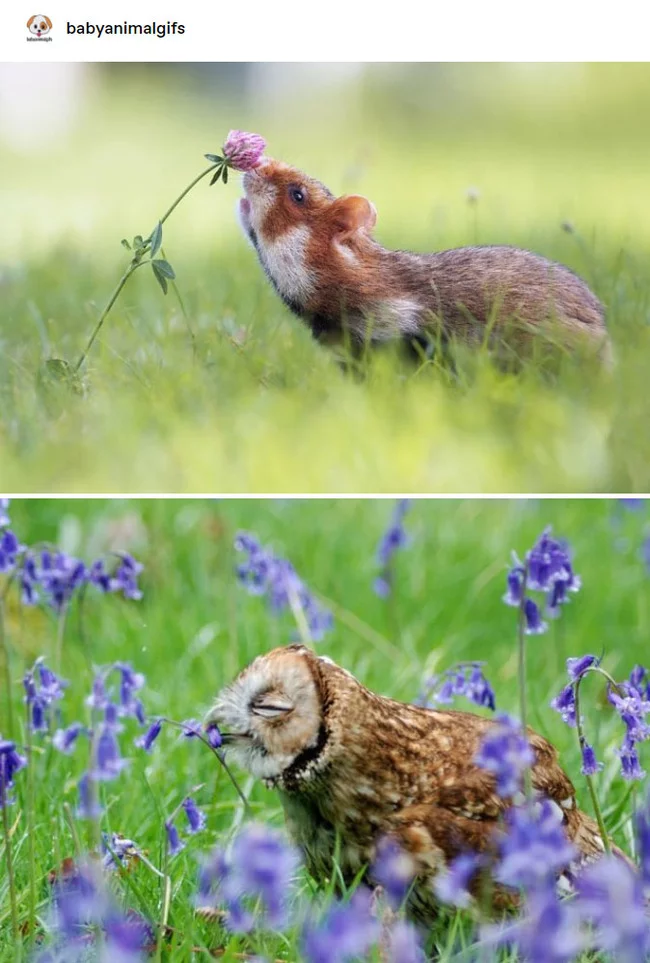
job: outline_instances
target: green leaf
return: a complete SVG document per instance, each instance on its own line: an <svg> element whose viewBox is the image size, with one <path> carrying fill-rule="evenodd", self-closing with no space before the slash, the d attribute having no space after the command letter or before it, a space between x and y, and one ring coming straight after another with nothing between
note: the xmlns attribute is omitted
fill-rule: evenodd
<svg viewBox="0 0 650 963"><path fill-rule="evenodd" d="M54 404L53 392L57 393L64 389L68 390L74 394L84 395L84 385L78 373L75 372L73 365L64 359L56 358L48 358L39 366L37 377L37 384L48 396L48 404Z"/></svg>
<svg viewBox="0 0 650 963"><path fill-rule="evenodd" d="M152 265L164 276L171 279L175 279L176 275L172 267L167 260L160 259L156 259L152 261Z"/></svg>
<svg viewBox="0 0 650 963"><path fill-rule="evenodd" d="M136 235L134 238L132 243L133 247L136 251L140 249L144 246L144 238L140 235Z"/></svg>
<svg viewBox="0 0 650 963"><path fill-rule="evenodd" d="M224 165L222 169L223 173L223 180L224 184L227 184L228 178L228 169L227 165Z"/></svg>
<svg viewBox="0 0 650 963"><path fill-rule="evenodd" d="M59 381L67 381L73 373L72 367L66 360L57 358L48 358L44 363L44 367L49 377L54 380Z"/></svg>
<svg viewBox="0 0 650 963"><path fill-rule="evenodd" d="M204 157L213 163L218 164L223 163L223 157L217 155L209 154L205 154Z"/></svg>
<svg viewBox="0 0 650 963"><path fill-rule="evenodd" d="M162 223L159 221L150 236L150 256L153 258L160 248L162 243Z"/></svg>
<svg viewBox="0 0 650 963"><path fill-rule="evenodd" d="M151 262L154 275L160 286L164 294L166 295L168 290L167 280L165 276L160 271L158 267L159 262L155 260Z"/></svg>
<svg viewBox="0 0 650 963"><path fill-rule="evenodd" d="M216 170L210 182L209 186L211 186L215 183L221 178L223 167L216 168Z"/></svg>
<svg viewBox="0 0 650 963"><path fill-rule="evenodd" d="M130 250L131 250L131 246L128 241L127 239L123 238L120 243L125 249Z"/></svg>

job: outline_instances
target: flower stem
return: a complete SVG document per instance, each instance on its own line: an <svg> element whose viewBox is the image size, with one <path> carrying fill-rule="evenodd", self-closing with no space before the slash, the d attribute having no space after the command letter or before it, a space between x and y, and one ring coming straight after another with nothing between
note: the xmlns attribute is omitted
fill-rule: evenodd
<svg viewBox="0 0 650 963"><path fill-rule="evenodd" d="M195 737L205 744L213 753L216 757L228 776L243 804L248 815L250 812L250 806L246 797L240 788L232 772L224 759L222 754L214 747L210 743L200 732L195 732ZM188 727L176 721L162 716L162 721L179 729L186 733L188 732Z"/></svg>
<svg viewBox="0 0 650 963"><path fill-rule="evenodd" d="M80 357L73 369L74 375L78 372L84 363L87 356L106 318L126 283L129 278L137 266L131 263L118 283L92 332L87 344Z"/></svg>
<svg viewBox="0 0 650 963"><path fill-rule="evenodd" d="M4 597L0 597L0 651L2 660L3 678L5 691L6 713L6 729L7 737L10 741L13 739L14 727L12 703L12 684L9 649L6 635L4 615Z"/></svg>
<svg viewBox="0 0 650 963"><path fill-rule="evenodd" d="M219 164L212 164L207 168L192 181L175 200L159 221L163 225L174 210L195 185L199 183L206 175L215 170L216 166L222 166Z"/></svg>
<svg viewBox="0 0 650 963"><path fill-rule="evenodd" d="M56 639L55 662L57 674L61 672L62 654L63 642L68 611L68 605L65 603L58 614Z"/></svg>
<svg viewBox="0 0 650 963"><path fill-rule="evenodd" d="M288 591L288 596L290 607L297 625L300 641L307 647L313 647L313 642L308 623L305 614L304 609L297 594L291 585Z"/></svg>
<svg viewBox="0 0 650 963"><path fill-rule="evenodd" d="M90 350L109 313L129 278L134 273L136 269L150 261L137 260L133 258L117 285L93 330L85 348L73 369L73 374L77 373L83 365ZM207 168L192 181L175 200L159 221L161 225L165 222L177 206L195 185L219 165L213 164Z"/></svg>
<svg viewBox="0 0 650 963"><path fill-rule="evenodd" d="M606 854L611 856L611 847L602 812L596 791L594 780L592 775L585 774L588 789L591 799L596 819ZM578 678L574 685L576 727L581 753L586 743L582 721L580 714L580 701L579 692L581 683L588 672L583 672Z"/></svg>
<svg viewBox="0 0 650 963"><path fill-rule="evenodd" d="M19 937L19 931L18 916L16 892L11 845L8 811L8 801L6 797L6 790L2 789L4 799L0 799L0 807L2 810L2 818L5 843L5 849L7 868L7 873L11 912L12 926L14 939L17 945Z"/></svg>
<svg viewBox="0 0 650 963"><path fill-rule="evenodd" d="M26 722L27 756L28 761L27 774L27 821L28 843L29 875L29 940L33 941L35 937L36 893L36 881L35 848L34 844L35 836L35 826L34 817L35 803L33 735L30 717L29 706L26 706Z"/></svg>
<svg viewBox="0 0 650 963"><path fill-rule="evenodd" d="M175 279L170 279L170 283L180 307L182 315L190 337L192 345L192 349L195 350L196 346L196 341L194 332L190 323L189 317L182 297L179 289L176 283ZM161 254L164 259L168 260L164 247L161 246Z"/></svg>
<svg viewBox="0 0 650 963"><path fill-rule="evenodd" d="M526 568L521 589L521 599L519 610L517 637L518 641L518 676L520 721L524 738L527 738L527 700L526 677L526 617L525 610L528 573ZM526 797L530 799L532 795L532 776L531 769L527 767L524 773L524 786Z"/></svg>
<svg viewBox="0 0 650 963"><path fill-rule="evenodd" d="M168 920L171 897L171 880L169 874L169 854L167 846L165 846L165 854L163 868L163 895L161 907L161 913L159 925L159 930L156 948L156 963L160 963L162 959L162 953L165 934Z"/></svg>

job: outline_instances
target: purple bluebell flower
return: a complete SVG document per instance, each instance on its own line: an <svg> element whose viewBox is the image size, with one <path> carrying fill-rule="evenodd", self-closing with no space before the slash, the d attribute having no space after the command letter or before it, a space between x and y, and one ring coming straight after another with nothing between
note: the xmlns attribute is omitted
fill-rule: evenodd
<svg viewBox="0 0 650 963"><path fill-rule="evenodd" d="M8 740L4 740L0 735L0 810L14 801L11 792L14 786L14 780L15 774L27 765L27 758L18 753L15 742Z"/></svg>
<svg viewBox="0 0 650 963"><path fill-rule="evenodd" d="M133 695L144 686L145 678L143 674L135 672L129 663L119 662L114 665L115 670L119 671L120 675L120 702L122 714L129 715L136 715L136 700Z"/></svg>
<svg viewBox="0 0 650 963"><path fill-rule="evenodd" d="M647 499L641 498L619 498L618 503L624 508L631 511L640 511L645 507Z"/></svg>
<svg viewBox="0 0 650 963"><path fill-rule="evenodd" d="M650 727L646 721L646 717L650 711L650 701L642 696L627 682L621 682L618 687L624 694L620 695L610 686L608 690L608 699L625 725L627 738L632 744L650 738Z"/></svg>
<svg viewBox="0 0 650 963"><path fill-rule="evenodd" d="M575 694L574 684L570 683L563 688L559 694L551 701L550 706L561 714L563 721L571 727L576 727L576 717Z"/></svg>
<svg viewBox="0 0 650 963"><path fill-rule="evenodd" d="M135 560L130 554L124 552L119 554L119 561L111 580L111 591L122 593L124 597L133 600L139 600L144 596L138 585L137 578L143 570L143 565Z"/></svg>
<svg viewBox="0 0 650 963"><path fill-rule="evenodd" d="M77 817L82 819L97 820L101 815L103 810L98 800L95 782L91 774L86 773L80 779L78 783L78 790L79 798L77 810Z"/></svg>
<svg viewBox="0 0 650 963"><path fill-rule="evenodd" d="M92 774L94 779L100 781L111 781L117 778L124 768L129 765L129 761L121 757L118 741L113 727L104 725L100 731L95 749L95 767Z"/></svg>
<svg viewBox="0 0 650 963"><path fill-rule="evenodd" d="M127 864L129 859L140 854L133 840L127 838L118 833L114 833L109 837L106 833L102 833L102 851L103 855L102 864L105 869L114 869L121 865Z"/></svg>
<svg viewBox="0 0 650 963"><path fill-rule="evenodd" d="M386 939L387 959L394 963L426 963L427 958L422 947L418 931L414 925L404 920L398 919L393 924L388 931Z"/></svg>
<svg viewBox="0 0 650 963"><path fill-rule="evenodd" d="M61 939L74 943L79 940L79 945L83 946L83 937L87 932L86 927L100 924L108 908L108 895L104 889L97 867L86 863L71 870L61 872L54 883L52 897L52 927Z"/></svg>
<svg viewBox="0 0 650 963"><path fill-rule="evenodd" d="M369 952L379 941L381 934L381 925L373 913L370 894L365 890L358 888L348 902L332 901L320 921L309 917L303 925L301 944L302 955L307 963L345 963L352 960L365 958Z"/></svg>
<svg viewBox="0 0 650 963"><path fill-rule="evenodd" d="M526 561L528 573L528 585L530 589L547 592L557 580L564 581L570 591L578 591L581 585L580 578L574 574L566 543L551 538L551 528L547 527L526 557Z"/></svg>
<svg viewBox="0 0 650 963"><path fill-rule="evenodd" d="M218 726L215 722L210 722L207 726L205 731L207 740L212 748L219 748L222 744L222 736Z"/></svg>
<svg viewBox="0 0 650 963"><path fill-rule="evenodd" d="M17 557L22 548L15 534L9 528L5 528L0 531L0 574L11 571L15 568Z"/></svg>
<svg viewBox="0 0 650 963"><path fill-rule="evenodd" d="M400 499L395 506L391 520L379 543L376 555L380 573L374 583L374 589L376 594L383 598L387 597L392 593L393 577L393 561L395 554L399 549L408 546L409 538L404 527L404 518L411 504L410 499Z"/></svg>
<svg viewBox="0 0 650 963"><path fill-rule="evenodd" d="M10 503L10 499L1 496L0 501L0 528L9 526L10 522L8 512Z"/></svg>
<svg viewBox="0 0 650 963"><path fill-rule="evenodd" d="M104 559L98 559L91 564L88 571L88 578L89 582L97 587L103 592L108 593L111 588L111 576L108 571Z"/></svg>
<svg viewBox="0 0 650 963"><path fill-rule="evenodd" d="M112 566L108 565L105 559L101 558L94 561L89 568L87 576L89 582L106 594L111 593L121 593L126 599L139 600L144 596L138 584L138 577L143 570L143 565L134 559L128 552L116 553L116 561Z"/></svg>
<svg viewBox="0 0 650 963"><path fill-rule="evenodd" d="M18 580L21 591L21 600L24 605L29 606L33 606L39 601L40 597L37 587L38 583L38 574L34 557L28 551L24 557L22 568L18 574Z"/></svg>
<svg viewBox="0 0 650 963"><path fill-rule="evenodd" d="M266 595L272 611L276 613L289 609L294 601L300 606L304 613L313 641L320 641L333 625L333 618L330 612L321 606L298 575L290 562L275 555L268 550L263 548L255 537L247 533L240 533L235 540L235 549L247 553L248 559L237 567L237 578L251 595Z"/></svg>
<svg viewBox="0 0 650 963"><path fill-rule="evenodd" d="M476 765L493 773L495 777L497 791L502 798L509 798L520 790L525 770L534 764L534 755L532 749L517 720L505 714L497 715L495 722L488 730L474 761Z"/></svg>
<svg viewBox="0 0 650 963"><path fill-rule="evenodd" d="M594 655L586 655L581 657L567 658L566 665L567 672L571 681L577 681L590 667L596 667L600 665L601 659Z"/></svg>
<svg viewBox="0 0 650 963"><path fill-rule="evenodd" d="M440 872L436 877L434 883L434 888L436 895L442 902L462 908L469 908L472 898L470 891L470 885L483 864L483 858L478 854L470 852L463 852L451 861L445 870Z"/></svg>
<svg viewBox="0 0 650 963"><path fill-rule="evenodd" d="M286 926L288 919L288 901L294 876L299 866L298 851L278 832L260 824L250 823L236 837L229 852L225 853L217 848L203 867L200 876L199 895L203 903L226 906L228 927L235 932L247 932L255 925L264 928L280 930ZM259 900L261 913L257 918L246 909L246 899Z"/></svg>
<svg viewBox="0 0 650 963"><path fill-rule="evenodd" d="M70 755L75 749L78 737L81 733L86 732L85 727L80 723L74 723L64 729L58 729L54 734L52 740L52 744L59 752Z"/></svg>
<svg viewBox="0 0 650 963"><path fill-rule="evenodd" d="M94 675L91 694L86 700L86 705L93 709L105 709L109 701L106 691L106 685L105 672L99 669Z"/></svg>
<svg viewBox="0 0 650 963"><path fill-rule="evenodd" d="M586 741L581 747L582 761L581 771L583 775L594 775L598 772L603 769L603 763L597 761L594 750Z"/></svg>
<svg viewBox="0 0 650 963"><path fill-rule="evenodd" d="M125 729L121 722L121 707L111 701L107 701L103 708L104 718L104 726L111 729L116 733L122 732Z"/></svg>
<svg viewBox="0 0 650 963"><path fill-rule="evenodd" d="M87 569L81 560L60 551L52 552L45 549L40 552L34 560L36 576L43 596L55 610L58 614L65 608L72 598L76 590L82 586L87 581Z"/></svg>
<svg viewBox="0 0 650 963"><path fill-rule="evenodd" d="M182 804L182 807L187 817L189 825L189 832L193 834L198 832L204 828L206 824L206 816L198 807L191 797L186 797Z"/></svg>
<svg viewBox="0 0 650 963"><path fill-rule="evenodd" d="M415 876L415 868L412 857L403 850L395 840L389 837L385 837L379 842L374 860L371 868L373 879L382 886L391 905L396 908L401 905Z"/></svg>
<svg viewBox="0 0 650 963"><path fill-rule="evenodd" d="M524 587L526 578L526 569L514 552L512 568L507 572L507 590L502 600L507 605L519 608L523 600Z"/></svg>
<svg viewBox="0 0 650 963"><path fill-rule="evenodd" d="M635 825L639 863L641 878L643 884L646 889L650 888L650 794L646 794L645 800L641 808L638 809L635 815Z"/></svg>
<svg viewBox="0 0 650 963"><path fill-rule="evenodd" d="M540 610L536 602L532 599L526 598L524 604L525 628L524 630L526 634L541 634L545 633L548 627L547 623L543 619Z"/></svg>
<svg viewBox="0 0 650 963"><path fill-rule="evenodd" d="M168 852L171 857L177 854L185 848L185 844L181 839L178 830L172 821L170 819L164 823L168 841Z"/></svg>
<svg viewBox="0 0 650 963"><path fill-rule="evenodd" d="M620 749L615 750L621 761L621 770L623 778L627 780L641 780L645 778L646 772L642 769L635 743L626 736Z"/></svg>
<svg viewBox="0 0 650 963"><path fill-rule="evenodd" d="M640 699L650 700L650 674L644 666L638 664L633 667L630 673L629 680L629 687L637 694Z"/></svg>
<svg viewBox="0 0 650 963"><path fill-rule="evenodd" d="M551 529L547 528L527 554L523 563L513 552L513 561L507 576L507 590L503 600L506 604L519 608L523 607L525 619L525 630L527 634L541 634L546 631L547 626L542 617L542 607L527 595L529 591L544 592L546 596L546 613L551 617L558 617L561 605L569 601L569 593L578 591L581 586L580 577L575 574L566 544L551 537Z"/></svg>
<svg viewBox="0 0 650 963"><path fill-rule="evenodd" d="M154 722L148 729L145 734L134 741L136 746L144 749L146 752L150 753L154 743L158 737L162 729L163 721L159 719Z"/></svg>
<svg viewBox="0 0 650 963"><path fill-rule="evenodd" d="M581 951L586 948L586 939L573 901L559 899L554 884L545 884L527 893L520 917L513 923L485 924L480 931L482 943L518 948L518 958L530 963L568 963L577 959Z"/></svg>
<svg viewBox="0 0 650 963"><path fill-rule="evenodd" d="M521 806L511 807L505 815L505 833L500 842L500 860L496 875L499 880L509 886L528 890L556 877L577 855L577 850L569 841L564 830L562 812L557 804L545 798L528 801Z"/></svg>
<svg viewBox="0 0 650 963"><path fill-rule="evenodd" d="M43 657L39 657L34 664L33 668L27 672L23 678L23 684L25 691L25 702L30 711L31 719L31 726L34 731L48 730L48 710L54 702L63 698L65 689L69 683L65 680L58 678L45 664ZM38 681L35 675L36 670L38 674Z"/></svg>
<svg viewBox="0 0 650 963"><path fill-rule="evenodd" d="M203 733L203 725L201 721L196 719L186 719L180 724L183 728L182 737L189 738L200 737Z"/></svg>
<svg viewBox="0 0 650 963"><path fill-rule="evenodd" d="M70 683L57 677L54 672L45 665L44 657L41 656L36 660L35 665L38 669L40 681L40 695L48 705L54 701L63 698L64 690Z"/></svg>
<svg viewBox="0 0 650 963"><path fill-rule="evenodd" d="M114 910L111 914L107 915L103 921L104 939L104 961L112 963L143 963L150 958L156 943L154 927L139 914L130 910L126 915Z"/></svg>
<svg viewBox="0 0 650 963"><path fill-rule="evenodd" d="M483 673L482 666L486 663L478 662L469 663L461 663L447 670L441 676L434 676L427 679L421 692L415 704L431 708L441 704L451 704L457 696L463 696L475 704L495 711L495 696L493 688Z"/></svg>
<svg viewBox="0 0 650 963"><path fill-rule="evenodd" d="M125 915L116 907L97 865L83 864L57 876L52 891L52 905L49 922L50 944L36 956L36 963L79 963L92 960L114 963L143 963L155 942L154 929L141 915L129 910Z"/></svg>
<svg viewBox="0 0 650 963"><path fill-rule="evenodd" d="M578 893L577 908L583 918L595 928L594 948L598 951L611 953L616 960L625 963L636 961L643 963L649 948L650 930L641 882L640 878L626 862L614 856L605 856L585 868L577 877L576 884Z"/></svg>

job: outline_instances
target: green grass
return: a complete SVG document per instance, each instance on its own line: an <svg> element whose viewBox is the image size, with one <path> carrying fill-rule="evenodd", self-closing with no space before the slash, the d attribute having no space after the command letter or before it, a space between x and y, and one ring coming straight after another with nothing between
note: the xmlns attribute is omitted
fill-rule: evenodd
<svg viewBox="0 0 650 963"><path fill-rule="evenodd" d="M647 507L634 513L606 500L505 501L416 501L406 517L412 543L396 556L395 593L388 602L373 595L374 551L393 509L390 500L38 500L11 503L12 526L25 544L52 541L88 560L109 549L128 549L144 562L142 602L128 602L112 597L88 596L82 614L75 606L68 615L61 674L71 682L61 706L63 723L86 718L84 699L91 687L92 667L126 659L147 676L143 696L148 713L180 720L204 714L218 690L255 656L288 641L295 629L290 616L273 616L262 598L250 596L235 582L233 536L240 529L249 530L293 562L310 587L329 602L335 615L335 628L318 647L378 692L408 701L414 699L424 676L461 660L483 659L501 711L518 712L516 612L501 603L510 551L526 552L546 524L571 543L584 585L546 635L527 638L529 722L558 746L562 763L576 785L580 806L591 811L574 730L567 728L548 703L565 682L565 658L592 652L604 655L604 665L617 678L625 677L636 662L647 660L646 641L650 627L650 582L639 553L650 523ZM202 786L195 796L207 813L208 825L171 864L172 894L169 922L174 934L165 960L188 960L190 946L226 947L228 960L237 952L258 952L270 958L296 960L295 935L235 939L193 916L197 858L226 838L243 813L233 788L206 749L164 730L150 757L132 749L133 723L119 738L132 766L117 781L105 784L102 829L121 832L143 848L157 867L164 863L163 820L193 786ZM76 851L64 807L76 808L76 784L87 763L84 746L69 758L52 753L39 735L34 756L35 793L33 846L38 919L45 919L48 873ZM623 734L596 678L583 686L586 733L606 767L596 781L608 828L623 849L632 851L631 814L644 789L640 786L629 796L614 751ZM54 662L56 624L50 612L20 608L11 595L5 610L17 741L25 744L21 675L39 654ZM9 809L21 924L28 918L31 862L27 818L27 772L17 774L17 803ZM114 881L124 903L160 920L162 892L159 880L140 864L125 879ZM445 916L432 935L433 946L448 960L472 934L469 921ZM0 961L16 961L21 955L11 936L5 855L0 844ZM275 794L239 775L256 818L279 827L283 820ZM2 687L0 732L8 734L8 703ZM86 824L75 822L82 845L88 841ZM312 886L304 878L299 890L308 897Z"/></svg>
<svg viewBox="0 0 650 963"><path fill-rule="evenodd" d="M646 491L650 485L648 366L650 362L649 199L645 182L650 135L638 121L650 102L650 67L632 65L548 66L535 73L497 66L456 65L437 87L434 72L405 80L397 66L347 88L333 87L301 98L291 111L266 106L254 93L250 106L208 98L173 73L114 69L98 83L74 133L44 153L25 155L0 147L7 205L0 248L0 481L6 490L92 492L521 492ZM517 376L500 373L485 352L458 354L456 374L437 364L408 368L383 354L360 381L347 376L275 297L236 224L233 212L238 185L197 186L166 224L164 248L176 270L187 321L172 291L165 299L150 273L130 280L91 353L79 394L42 379L42 365L49 357L76 361L127 260L119 238L148 232L176 195L203 167L202 153L217 150L229 125L261 130L269 142L269 151L323 179L337 192L366 193L379 208L378 238L387 245L429 251L475 242L519 244L561 261L582 274L604 302L618 363L610 377L568 363L552 382L532 363ZM481 190L475 207L465 197L472 185ZM576 228L571 235L560 227L567 220Z"/></svg>

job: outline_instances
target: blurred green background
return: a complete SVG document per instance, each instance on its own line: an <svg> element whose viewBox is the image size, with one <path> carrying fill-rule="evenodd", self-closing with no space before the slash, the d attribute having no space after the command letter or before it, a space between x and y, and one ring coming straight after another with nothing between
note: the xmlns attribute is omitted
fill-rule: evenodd
<svg viewBox="0 0 650 963"><path fill-rule="evenodd" d="M427 492L644 491L650 487L650 396L646 384L650 355L650 187L650 64L51 64L8 65L0 73L0 152L3 231L0 240L0 479L6 489L33 491ZM618 362L610 378L567 365L552 383L531 364L517 377L498 372L485 353L458 354L455 372L433 363L415 370L383 355L361 381L347 376L276 299L236 223L237 183L198 186L173 215L165 228L164 251L176 270L186 318L173 292L164 298L150 274L133 277L101 333L76 392L43 376L42 363L50 357L75 361L127 260L119 238L148 233L169 204L204 166L203 152L217 152L230 127L257 130L267 138L269 152L320 178L334 191L367 193L379 210L377 238L388 246L432 250L477 242L517 244L562 261L584 276L604 302Z"/></svg>
<svg viewBox="0 0 650 963"><path fill-rule="evenodd" d="M147 714L180 720L204 715L221 687L255 656L290 640L296 631L290 614L272 615L264 598L248 595L235 579L235 567L242 557L233 547L234 534L243 529L256 533L262 543L292 561L307 585L334 612L334 628L316 647L381 694L412 702L425 677L463 660L486 660L485 674L495 688L498 710L518 713L516 611L502 603L511 549L523 556L547 524L569 542L583 585L545 635L527 637L530 724L557 744L563 765L575 783L580 804L591 813L576 735L548 705L566 681L565 658L590 653L604 655L604 665L617 679L626 677L635 663L646 662L650 615L650 575L641 551L650 534L650 506L645 501L631 511L615 500L415 500L404 518L410 543L394 556L394 594L386 601L375 596L372 585L377 574L376 547L395 509L392 500L186 499L130 500L13 500L10 509L13 529L26 545L49 540L89 562L103 552L128 549L143 563L141 602L88 592L81 611L75 602L67 616L61 673L71 683L60 705L62 726L85 718L94 668L122 659L147 676L142 695ZM235 792L204 747L165 728L150 756L132 748L137 726L129 720L119 742L132 764L115 782L103 783L103 830L123 832L161 866L165 844L162 821L194 786L209 823L172 862L173 894L170 922L174 932L197 943L194 903L197 859L238 823L243 814ZM80 745L71 757L37 751L35 843L39 903L47 894L46 876L58 860L73 853L73 841L62 805L76 808L77 782L87 764L87 749ZM623 729L596 678L588 680L581 693L587 736L606 766L596 780L609 831L628 852L633 852L631 814L644 785L624 783L616 753ZM21 675L39 654L54 662L56 621L52 612L19 607L11 591L5 612L19 743L24 741ZM24 779L17 779L18 804L12 809L16 871L22 913L26 908L29 872ZM276 794L237 772L257 818L281 826L282 817ZM140 865L131 876L148 915L158 913L162 894L158 880ZM273 935L262 948L268 958L296 959L296 949ZM249 951L249 945L225 936L212 925L204 934L208 944ZM0 878L0 934L9 923L5 873ZM0 732L7 733L6 698L3 687L0 693ZM14 960L15 948L0 938L0 960ZM441 920L440 948L457 940ZM124 890L127 905L135 905L130 886ZM168 959L188 959L181 950ZM459 698L457 708L473 708ZM84 841L85 824L76 823Z"/></svg>

